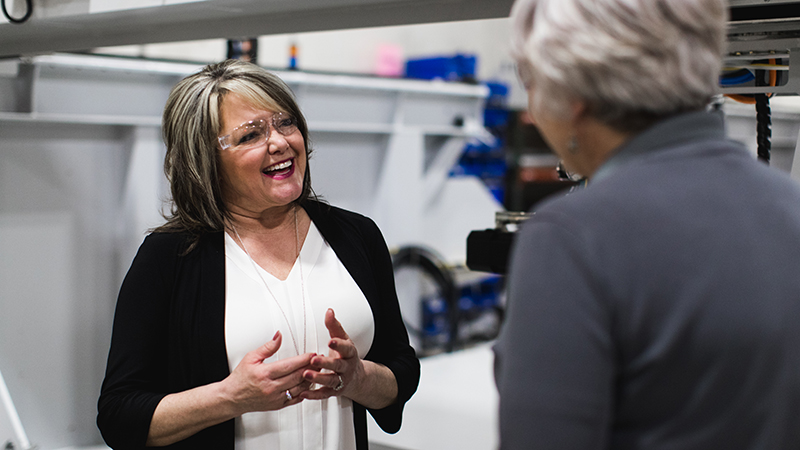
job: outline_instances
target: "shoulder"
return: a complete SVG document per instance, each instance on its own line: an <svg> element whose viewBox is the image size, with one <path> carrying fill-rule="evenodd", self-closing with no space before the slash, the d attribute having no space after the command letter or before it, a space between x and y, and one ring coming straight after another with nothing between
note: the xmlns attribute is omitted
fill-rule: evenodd
<svg viewBox="0 0 800 450"><path fill-rule="evenodd" d="M603 214L609 207L608 199L613 203L621 199L604 187L598 186L589 186L566 193L560 194L547 199L536 205L534 209L530 211L532 217L526 222L533 223L549 223L568 228L579 227L583 224L597 224Z"/></svg>
<svg viewBox="0 0 800 450"><path fill-rule="evenodd" d="M301 205L314 220L316 218L324 220L334 220L357 223L372 223L372 220L365 216L359 213L351 211L318 201L312 200L308 200Z"/></svg>
<svg viewBox="0 0 800 450"><path fill-rule="evenodd" d="M369 234L379 232L377 226L372 219L356 212L351 211L330 205L330 204L309 200L304 203L303 207L309 215L317 227L325 234L325 231L333 232L333 231L356 232L360 234Z"/></svg>
<svg viewBox="0 0 800 450"><path fill-rule="evenodd" d="M145 279L151 280L158 279L168 283L180 274L194 273L209 267L217 267L224 258L224 243L221 232L204 234L198 239L189 233L169 232L156 231L145 237L136 254L126 276L134 280Z"/></svg>
<svg viewBox="0 0 800 450"><path fill-rule="evenodd" d="M176 255L184 253L191 243L192 237L190 234L181 232L165 232L155 231L146 236L140 248L140 252L154 253L160 256L165 256L171 254Z"/></svg>
<svg viewBox="0 0 800 450"><path fill-rule="evenodd" d="M329 244L342 262L354 276L365 267L371 267L377 262L388 260L388 250L382 234L372 219L357 213L318 202L307 202L303 205L322 236Z"/></svg>
<svg viewBox="0 0 800 450"><path fill-rule="evenodd" d="M224 243L221 232L206 233L198 237L188 232L175 232L155 231L146 236L139 249L138 255L154 257L163 260L174 260L194 257L202 253L208 249L215 249Z"/></svg>

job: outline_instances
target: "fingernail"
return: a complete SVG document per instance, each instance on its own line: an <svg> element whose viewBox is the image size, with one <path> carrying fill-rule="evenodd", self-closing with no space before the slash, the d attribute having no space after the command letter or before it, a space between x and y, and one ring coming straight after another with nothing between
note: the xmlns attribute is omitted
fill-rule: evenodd
<svg viewBox="0 0 800 450"><path fill-rule="evenodd" d="M305 379L310 380L313 378L313 374L309 372L307 372L303 375Z"/></svg>
<svg viewBox="0 0 800 450"><path fill-rule="evenodd" d="M277 338L280 336L280 332L278 329L272 339L273 341L278 339Z"/></svg>
<svg viewBox="0 0 800 450"><path fill-rule="evenodd" d="M333 340L332 339L329 343L329 347L333 349L335 349L337 345L337 342Z"/></svg>

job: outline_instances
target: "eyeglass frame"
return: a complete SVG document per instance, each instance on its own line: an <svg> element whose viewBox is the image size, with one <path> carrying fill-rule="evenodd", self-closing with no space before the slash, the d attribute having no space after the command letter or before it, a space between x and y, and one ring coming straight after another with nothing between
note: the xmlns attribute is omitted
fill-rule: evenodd
<svg viewBox="0 0 800 450"><path fill-rule="evenodd" d="M271 115L270 119L255 119L241 124L233 129L229 134L222 136L218 136L218 142L222 150L234 149L239 146L248 144L232 144L228 142L236 131L244 127L251 126L257 123L263 124L265 130L263 142L253 143L251 148L253 148L267 142L273 129L281 135L284 136L290 135L299 130L298 121L295 117L287 113L278 112ZM278 122L289 118L293 123L287 126L281 126L277 125ZM287 128L291 128L291 131L281 131L281 128ZM269 120L269 126L266 124Z"/></svg>

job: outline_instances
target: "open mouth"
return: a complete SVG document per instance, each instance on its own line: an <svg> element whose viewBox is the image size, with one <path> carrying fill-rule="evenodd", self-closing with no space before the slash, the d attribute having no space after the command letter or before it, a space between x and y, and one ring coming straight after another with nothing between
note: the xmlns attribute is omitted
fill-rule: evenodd
<svg viewBox="0 0 800 450"><path fill-rule="evenodd" d="M275 164L267 167L262 170L262 174L272 177L283 177L291 174L294 168L293 159L289 159L280 163Z"/></svg>

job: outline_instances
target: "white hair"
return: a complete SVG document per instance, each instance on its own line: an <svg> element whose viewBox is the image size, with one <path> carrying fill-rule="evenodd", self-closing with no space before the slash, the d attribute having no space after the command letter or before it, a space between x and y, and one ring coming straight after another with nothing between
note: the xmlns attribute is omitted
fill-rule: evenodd
<svg viewBox="0 0 800 450"><path fill-rule="evenodd" d="M592 116L615 128L632 131L642 129L657 119L681 112L702 109L717 92L724 48L727 11L725 0L517 0L512 10L512 51L528 83L535 89L533 110L562 114L567 111L568 101L575 100L585 102Z"/></svg>

